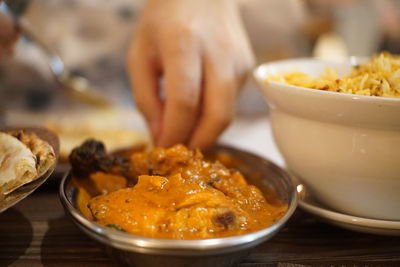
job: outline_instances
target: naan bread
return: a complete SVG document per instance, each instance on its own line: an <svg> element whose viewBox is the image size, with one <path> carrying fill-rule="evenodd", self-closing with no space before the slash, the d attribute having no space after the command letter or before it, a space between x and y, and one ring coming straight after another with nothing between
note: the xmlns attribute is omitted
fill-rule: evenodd
<svg viewBox="0 0 400 267"><path fill-rule="evenodd" d="M90 128L83 125L77 125L74 127L65 127L48 124L46 127L56 133L61 142L60 147L60 159L66 162L68 159L68 155L71 153L72 149L78 146L88 139L94 139L101 140L107 147L108 151L113 152L121 149L130 148L140 144L146 144L146 137L139 131L132 129L117 129L95 128Z"/></svg>
<svg viewBox="0 0 400 267"><path fill-rule="evenodd" d="M22 185L30 182L35 179L38 175L36 167L36 158L30 149L16 138L6 133L0 132L0 195L6 195Z"/></svg>
<svg viewBox="0 0 400 267"><path fill-rule="evenodd" d="M21 130L15 130L8 133L13 136L19 140L32 151L36 159L36 166L38 178L42 175L55 163L56 159L55 153L53 149L50 144L45 141L41 139L34 133Z"/></svg>
<svg viewBox="0 0 400 267"><path fill-rule="evenodd" d="M112 153L116 151L134 147L140 145L149 143L149 137L146 131L145 123L138 112L128 109L104 109L91 111L72 111L65 115L60 114L56 116L41 120L45 122L43 126L55 133L60 138L60 162L68 162L68 156L75 147L80 146L86 139L92 139L101 140L106 146L108 151Z"/></svg>
<svg viewBox="0 0 400 267"><path fill-rule="evenodd" d="M6 132L0 132L0 197L8 194L19 187L40 177L56 162L56 156L54 151L50 144L38 137L35 133L21 130Z"/></svg>

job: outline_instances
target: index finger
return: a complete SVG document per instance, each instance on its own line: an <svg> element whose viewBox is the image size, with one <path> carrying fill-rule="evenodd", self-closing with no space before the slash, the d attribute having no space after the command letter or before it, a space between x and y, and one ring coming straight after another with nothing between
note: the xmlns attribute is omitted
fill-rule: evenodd
<svg viewBox="0 0 400 267"><path fill-rule="evenodd" d="M128 67L128 73L130 77L133 89L134 98L138 108L141 111L150 127L151 132L154 140L156 140L161 130L162 110L162 102L159 96L159 75L154 53L149 46L144 45L141 41L134 41L129 52L127 65Z"/></svg>

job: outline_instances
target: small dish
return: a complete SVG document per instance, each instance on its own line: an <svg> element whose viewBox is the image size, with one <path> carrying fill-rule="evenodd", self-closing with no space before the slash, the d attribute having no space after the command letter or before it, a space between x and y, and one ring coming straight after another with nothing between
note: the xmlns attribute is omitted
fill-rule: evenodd
<svg viewBox="0 0 400 267"><path fill-rule="evenodd" d="M365 218L344 214L330 209L320 203L307 191L306 187L302 184L298 184L296 188L298 193L299 199L299 206L306 211L319 217L328 223L336 226L355 231L364 233L381 235L400 236L400 221L384 220Z"/></svg>
<svg viewBox="0 0 400 267"><path fill-rule="evenodd" d="M77 189L72 182L71 175L68 171L60 183L60 198L66 213L83 232L106 247L108 254L125 265L136 266L161 266L165 267L196 266L200 267L215 266L232 266L245 256L254 247L275 235L292 215L297 205L297 194L291 176L285 171L270 161L241 150L224 146L218 146L204 154L212 157L214 153L227 153L240 161L236 168L245 175L250 184L257 186L263 192L275 192L278 198L289 206L283 217L272 225L255 232L243 235L220 238L192 240L179 240L144 237L112 230L84 217L78 209L76 201L77 195Z"/></svg>
<svg viewBox="0 0 400 267"><path fill-rule="evenodd" d="M0 200L0 213L4 211L13 206L31 194L47 180L53 172L56 166L59 153L59 141L57 136L53 133L44 128L37 127L21 128L13 127L11 128L1 128L0 130L5 131L12 130L21 129L25 131L34 133L43 140L49 143L54 150L56 157L54 164L40 177L31 182L26 184L22 186L10 193Z"/></svg>

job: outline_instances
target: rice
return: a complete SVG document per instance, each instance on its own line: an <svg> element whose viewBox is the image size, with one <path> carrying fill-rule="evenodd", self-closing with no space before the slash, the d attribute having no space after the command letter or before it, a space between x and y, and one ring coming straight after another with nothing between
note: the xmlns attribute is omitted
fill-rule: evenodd
<svg viewBox="0 0 400 267"><path fill-rule="evenodd" d="M318 77L314 78L304 73L297 71L288 72L278 75L271 75L267 77L267 81L271 80L297 86L308 88L328 91L370 96L393 97L400 97L400 56L384 52L372 57L371 60L361 65L354 67L350 75L340 78L332 68L328 68Z"/></svg>

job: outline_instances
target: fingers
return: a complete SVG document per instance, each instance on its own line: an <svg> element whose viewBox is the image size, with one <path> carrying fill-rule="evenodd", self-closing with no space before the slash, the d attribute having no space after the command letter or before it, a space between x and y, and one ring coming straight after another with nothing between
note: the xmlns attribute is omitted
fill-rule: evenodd
<svg viewBox="0 0 400 267"><path fill-rule="evenodd" d="M232 67L232 64L223 65L224 60L220 66L220 63L205 63L205 76L203 102L202 110L200 119L188 146L192 148L205 148L214 144L218 137L229 124L234 116L236 94L237 90L237 84Z"/></svg>
<svg viewBox="0 0 400 267"><path fill-rule="evenodd" d="M160 134L161 129L162 111L162 102L159 97L159 75L158 66L154 52L148 45L142 43L141 38L135 38L136 41L132 44L129 52L127 64L129 77L133 86L133 90L134 98L139 109L144 116L149 126L153 139L156 140Z"/></svg>
<svg viewBox="0 0 400 267"><path fill-rule="evenodd" d="M171 45L165 44L163 51L163 64L165 88L165 100L161 134L157 142L158 146L170 146L177 143L185 143L187 142L196 123L200 102L201 78L201 63L200 54L195 44L189 40L182 40L183 36L179 36Z"/></svg>

